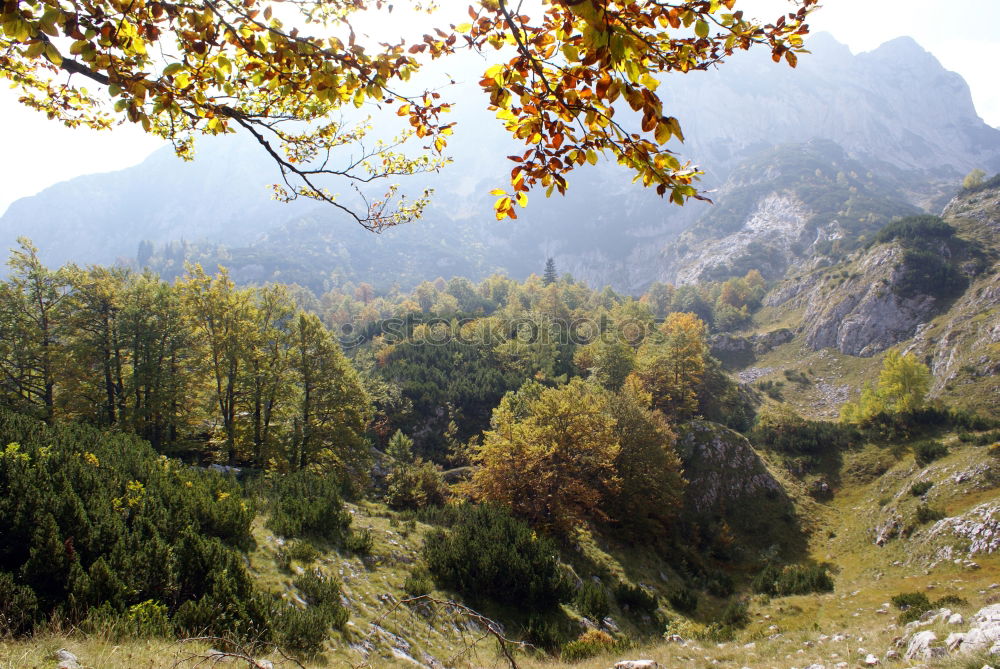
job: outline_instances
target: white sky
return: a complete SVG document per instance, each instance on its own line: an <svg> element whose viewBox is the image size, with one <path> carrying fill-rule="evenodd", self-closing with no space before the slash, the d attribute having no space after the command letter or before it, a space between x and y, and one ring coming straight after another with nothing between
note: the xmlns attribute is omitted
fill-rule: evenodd
<svg viewBox="0 0 1000 669"><path fill-rule="evenodd" d="M961 74L969 84L979 114L989 124L1000 127L1000 35L996 28L1000 23L1000 0L952 0L944 8L939 0L826 0L825 5L814 14L810 22L813 30L829 32L856 53L870 50L893 38L909 35L937 57L945 67ZM70 130L18 105L14 91L0 86L0 125L3 129L5 159L0 162L0 214L16 199L36 193L50 185L79 175L121 169L138 163L163 143L127 124L103 133L80 129ZM787 0L739 0L737 7L764 18L775 18L789 7ZM466 7L467 0L441 0L442 5Z"/></svg>

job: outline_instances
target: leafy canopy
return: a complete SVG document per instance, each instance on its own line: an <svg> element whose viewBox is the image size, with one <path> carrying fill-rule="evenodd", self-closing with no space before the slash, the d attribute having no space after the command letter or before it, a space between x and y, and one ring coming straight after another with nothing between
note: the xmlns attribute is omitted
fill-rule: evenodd
<svg viewBox="0 0 1000 669"><path fill-rule="evenodd" d="M737 0L542 0L527 11L504 0L478 0L467 9L471 22L438 30L411 43L363 44L353 29L351 19L360 11L392 11L386 0L205 0L193 3L176 0L87 0L8 0L0 6L0 75L21 90L20 102L70 126L106 128L126 120L172 142L179 155L190 158L194 136L223 134L241 129L251 134L280 169L283 184L274 186L279 199L312 198L335 205L366 227L377 229L418 217L427 203L428 190L409 201L391 184L377 198L362 192L364 185L441 167L451 125L441 115L451 107L435 90L415 91L407 83L425 61L468 51L494 55L479 84L510 135L524 142L526 151L514 157L509 187L495 190L497 218L516 217L515 206L525 206L531 187L565 193L568 172L605 154L635 172L635 178L678 204L699 194L691 184L699 172L664 147L671 138L684 139L678 120L668 114L657 91L660 74L708 69L736 51L760 44L794 67L808 29L804 19L819 0L798 0L795 9L767 26L751 20L736 8ZM371 120L347 121L343 110L394 104L405 130L392 139L373 139ZM355 189L362 205L345 203L324 184L330 179ZM287 26L277 15L296 17ZM100 86L101 92L90 92L83 84Z"/></svg>

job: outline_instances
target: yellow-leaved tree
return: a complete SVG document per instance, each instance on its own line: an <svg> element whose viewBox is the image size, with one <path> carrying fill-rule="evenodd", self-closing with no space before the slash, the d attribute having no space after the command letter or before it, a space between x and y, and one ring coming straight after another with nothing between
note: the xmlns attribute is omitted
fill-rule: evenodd
<svg viewBox="0 0 1000 669"><path fill-rule="evenodd" d="M586 518L601 515L602 496L619 489L615 461L621 449L615 430L615 420L609 413L608 394L598 387L576 378L567 385L549 389L531 381L514 393L508 393L494 411L491 430L485 432L483 442L474 458L478 467L470 483L475 498L505 504L534 526L565 533L576 523Z"/></svg>
<svg viewBox="0 0 1000 669"><path fill-rule="evenodd" d="M180 155L190 156L194 136L245 130L279 167L283 182L275 187L280 198L306 197L328 202L373 230L419 217L427 201L427 190L408 201L392 183L369 200L363 185L441 167L451 125L442 114L451 107L434 89L438 82L409 83L424 62L465 51L492 55L479 83L488 105L512 136L525 144L523 153L514 155L509 185L495 190L497 218L516 217L515 206L524 206L531 187L564 193L569 172L604 155L633 171L637 180L678 204L699 195L692 183L700 173L665 147L671 139L683 140L682 128L657 92L662 74L708 69L735 51L759 45L794 67L808 29L805 18L819 0L790 0L789 11L767 25L743 13L744 0L542 0L527 7L504 0L476 0L468 8L469 21L414 38L410 44L360 36L351 25L359 12L390 12L394 5L387 0L86 0L8 0L0 5L0 75L21 90L20 102L68 125L104 128L126 120L171 141ZM393 106L406 129L394 138L375 139L369 119L350 122L342 110ZM328 188L331 182L355 187L362 204L344 203Z"/></svg>
<svg viewBox="0 0 1000 669"><path fill-rule="evenodd" d="M651 394L653 406L673 420L688 418L697 412L698 404L697 391L705 372L708 349L706 342L707 328L704 322L693 313L675 312L669 314L657 332L644 341L638 352L634 374L642 388Z"/></svg>
<svg viewBox="0 0 1000 669"><path fill-rule="evenodd" d="M858 401L845 403L841 410L841 419L847 422L860 423L882 412L903 413L911 412L923 407L932 379L929 368L918 360L912 353L901 354L896 350L890 350L885 356L876 387L869 383L864 386Z"/></svg>

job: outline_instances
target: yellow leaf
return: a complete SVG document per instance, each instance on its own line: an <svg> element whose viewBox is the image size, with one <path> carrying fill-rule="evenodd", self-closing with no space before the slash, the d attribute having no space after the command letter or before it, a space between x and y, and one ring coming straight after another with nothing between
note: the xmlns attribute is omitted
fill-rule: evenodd
<svg viewBox="0 0 1000 669"><path fill-rule="evenodd" d="M61 65L63 60L57 48L50 43L46 45L45 51L45 55L48 60L52 63L57 66Z"/></svg>
<svg viewBox="0 0 1000 669"><path fill-rule="evenodd" d="M43 53L45 47L45 43L40 40L28 46L25 52L25 56L30 59L34 59L38 57Z"/></svg>
<svg viewBox="0 0 1000 669"><path fill-rule="evenodd" d="M670 126L666 123L658 123L655 130L655 138L658 144L665 144L669 139L671 135Z"/></svg>

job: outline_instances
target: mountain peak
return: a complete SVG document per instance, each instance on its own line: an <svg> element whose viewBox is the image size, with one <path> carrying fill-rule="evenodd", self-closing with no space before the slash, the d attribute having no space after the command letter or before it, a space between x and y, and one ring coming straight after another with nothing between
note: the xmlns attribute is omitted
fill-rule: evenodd
<svg viewBox="0 0 1000 669"><path fill-rule="evenodd" d="M901 64L904 63L910 66L926 67L929 63L933 63L939 69L943 69L936 57L925 49L913 38L909 36L901 36L883 43L875 49L859 56L871 56Z"/></svg>

